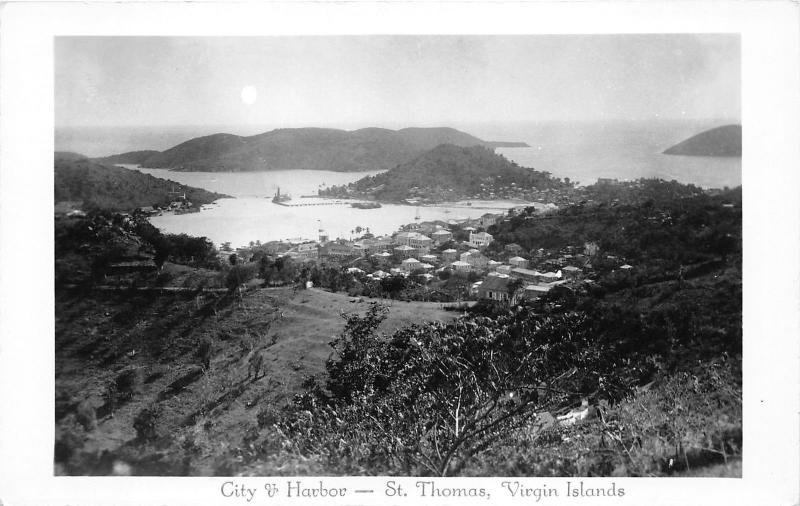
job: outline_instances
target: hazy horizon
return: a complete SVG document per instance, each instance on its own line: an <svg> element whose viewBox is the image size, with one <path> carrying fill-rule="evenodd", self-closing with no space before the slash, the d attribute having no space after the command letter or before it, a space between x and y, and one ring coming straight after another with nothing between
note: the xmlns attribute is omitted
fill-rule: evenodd
<svg viewBox="0 0 800 506"><path fill-rule="evenodd" d="M333 128L351 131L376 125L312 125L285 127L270 125L123 125L96 126L76 125L55 127L55 151L71 151L92 157L108 156L125 152L151 149L162 151L194 138L222 133L244 136L257 135L278 128ZM646 130L656 128L673 130L676 142L703 130L739 121L731 118L681 119L663 119L646 120L597 120L486 122L467 124L433 125L378 125L377 128L397 129L405 128L451 127L486 141L518 141L535 143L538 139L525 133L548 128L559 128L577 135L593 125L595 132L599 129L640 125Z"/></svg>
<svg viewBox="0 0 800 506"><path fill-rule="evenodd" d="M173 37L55 37L55 123L57 128L130 127L233 127L249 130L313 126L352 129L361 127L452 126L498 123L682 120L723 119L737 123L741 115L740 37L732 34L661 34L653 35L405 36Z"/></svg>

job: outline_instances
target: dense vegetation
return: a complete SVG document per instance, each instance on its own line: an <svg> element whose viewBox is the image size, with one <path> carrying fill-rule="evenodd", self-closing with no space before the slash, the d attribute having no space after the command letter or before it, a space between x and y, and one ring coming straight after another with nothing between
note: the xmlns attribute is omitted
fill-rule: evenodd
<svg viewBox="0 0 800 506"><path fill-rule="evenodd" d="M147 160L160 152L153 150L142 150L140 151L135 151L98 158L92 159L98 163L106 165L121 164L136 164L144 166Z"/></svg>
<svg viewBox="0 0 800 506"><path fill-rule="evenodd" d="M665 154L676 155L703 156L741 156L742 152L742 129L741 125L726 125L702 132L664 151Z"/></svg>
<svg viewBox="0 0 800 506"><path fill-rule="evenodd" d="M515 187L540 190L570 188L570 185L544 172L522 167L487 148L479 146L463 147L444 143L410 161L397 166L386 172L373 176L368 176L346 186L334 187L320 193L323 195L369 197L377 200L397 202L412 198L437 201L454 200L476 196L494 197L505 189Z"/></svg>
<svg viewBox="0 0 800 506"><path fill-rule="evenodd" d="M116 155L122 159L132 159L146 167L201 171L252 171L297 169L347 171L383 170L407 161L440 144L449 143L464 146L492 146L496 143L487 142L452 128L408 128L395 131L381 128L366 128L353 131L319 128L300 128L296 129L279 129L253 136L245 137L228 134L218 134L192 139L167 150L144 157L132 157L128 154Z"/></svg>
<svg viewBox="0 0 800 506"><path fill-rule="evenodd" d="M215 269L220 267L216 249L211 241L204 237L193 237L186 234L163 234L143 216L136 214L131 218L105 211L92 211L85 217L59 219L55 223L55 278L56 286L68 284L89 285L101 281L108 272L110 265L115 262L143 259L152 259L156 266L160 267L168 261L196 267Z"/></svg>
<svg viewBox="0 0 800 506"><path fill-rule="evenodd" d="M196 206L209 203L226 196L223 195L161 179L136 171L114 166L107 166L85 159L65 159L57 156L55 160L54 183L54 193L55 201L71 201L82 202L84 209L95 208L120 211L127 211L146 206L165 206L178 198L176 192L185 193L186 199Z"/></svg>
<svg viewBox="0 0 800 506"><path fill-rule="evenodd" d="M602 250L621 257L643 269L653 269L659 272L673 272L684 266L722 259L741 250L741 188L735 189L712 197L701 192L695 193L687 186L686 193L678 197L666 198L655 192L651 193L655 198L646 198L638 203L615 205L572 206L538 217L532 208L488 229L496 238L489 251L500 251L505 244L516 243L528 250L541 248L559 250L570 245L582 245L586 242L596 242ZM671 195L673 191L668 183L658 183L658 187ZM596 262L595 268L603 264Z"/></svg>

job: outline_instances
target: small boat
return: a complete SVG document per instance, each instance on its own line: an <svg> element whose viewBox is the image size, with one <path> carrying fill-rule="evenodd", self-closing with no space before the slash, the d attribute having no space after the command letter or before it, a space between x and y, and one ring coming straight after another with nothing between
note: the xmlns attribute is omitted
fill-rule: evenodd
<svg viewBox="0 0 800 506"><path fill-rule="evenodd" d="M351 207L359 209L370 209L381 208L382 206L380 203L376 202L357 202L355 203L351 203Z"/></svg>
<svg viewBox="0 0 800 506"><path fill-rule="evenodd" d="M272 200L273 203L279 203L286 202L291 200L291 196L288 194L281 195L279 186L275 195Z"/></svg>
<svg viewBox="0 0 800 506"><path fill-rule="evenodd" d="M413 219L418 220L422 219L420 217L419 208L417 208L415 218Z"/></svg>

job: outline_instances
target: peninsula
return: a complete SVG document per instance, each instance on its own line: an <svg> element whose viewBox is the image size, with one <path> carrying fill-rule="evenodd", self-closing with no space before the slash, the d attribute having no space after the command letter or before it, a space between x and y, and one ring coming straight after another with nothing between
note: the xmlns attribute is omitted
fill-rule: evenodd
<svg viewBox="0 0 800 506"><path fill-rule="evenodd" d="M154 211L158 208L169 208L183 211L196 210L200 206L228 196L148 175L135 170L97 163L79 154L56 152L54 158L54 199L56 203L70 203L63 210L99 208L115 211L129 211L140 208L149 208Z"/></svg>
<svg viewBox="0 0 800 506"><path fill-rule="evenodd" d="M698 156L733 157L740 157L742 153L742 129L741 125L726 125L702 132L671 147L663 152L664 154L673 155Z"/></svg>
<svg viewBox="0 0 800 506"><path fill-rule="evenodd" d="M319 195L328 197L365 199L385 202L430 203L468 199L492 200L499 199L532 199L535 193L546 190L550 191L569 190L573 187L569 182L553 177L549 173L519 166L489 148L481 146L464 147L451 144L442 144L403 164L398 165L384 173L365 177L349 185L335 186L321 190Z"/></svg>

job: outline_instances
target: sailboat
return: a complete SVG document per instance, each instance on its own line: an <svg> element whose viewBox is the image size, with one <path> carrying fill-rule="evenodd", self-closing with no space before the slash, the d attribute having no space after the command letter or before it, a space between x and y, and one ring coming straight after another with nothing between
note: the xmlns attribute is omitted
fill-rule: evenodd
<svg viewBox="0 0 800 506"><path fill-rule="evenodd" d="M417 208L416 211L415 220L419 220L421 219L420 217L419 208Z"/></svg>

